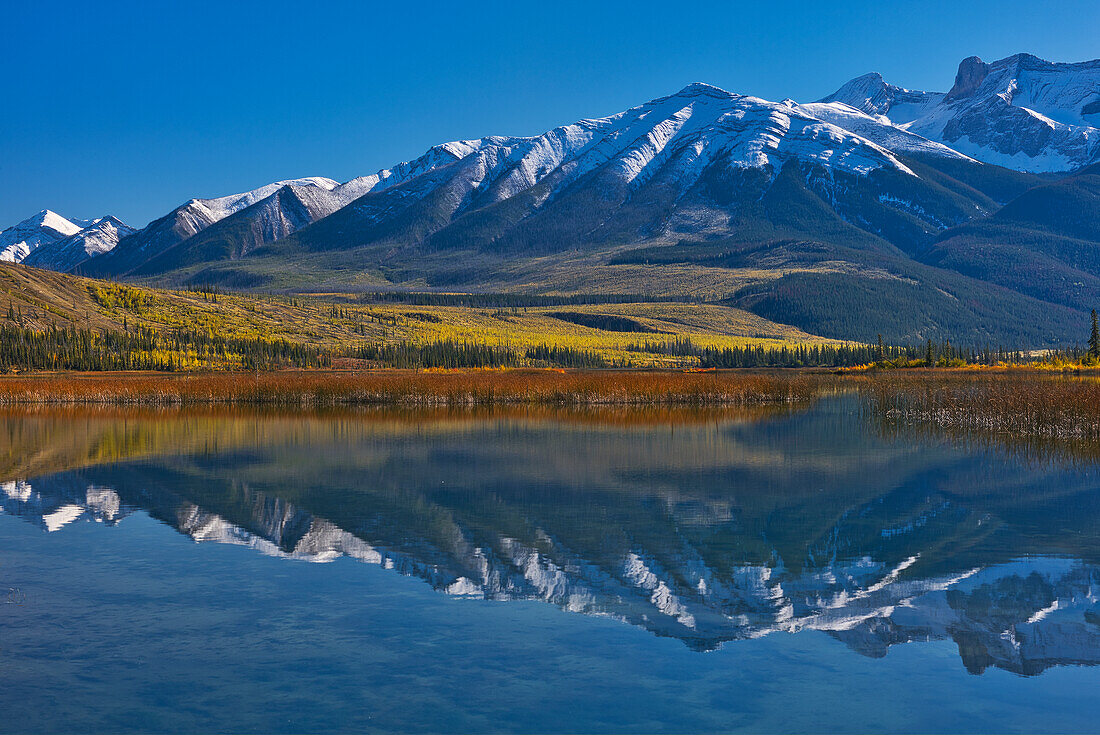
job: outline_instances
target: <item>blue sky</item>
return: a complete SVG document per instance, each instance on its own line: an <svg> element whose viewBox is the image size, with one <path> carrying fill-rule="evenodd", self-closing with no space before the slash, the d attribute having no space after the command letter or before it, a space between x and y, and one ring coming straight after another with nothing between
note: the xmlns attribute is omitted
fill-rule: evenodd
<svg viewBox="0 0 1100 735"><path fill-rule="evenodd" d="M215 196L248 189L279 179L318 175L344 180L417 156L434 143L493 134L531 135L580 118L610 114L698 81L771 99L815 100L856 75L876 70L903 87L946 90L960 60L973 53L991 61L1023 50L1054 61L1077 61L1100 57L1100 2L972 1L684 2L423 3L419 2L103 2L12 2L4 9L0 61L0 228L47 208L80 219L111 213L138 227L193 196Z"/></svg>

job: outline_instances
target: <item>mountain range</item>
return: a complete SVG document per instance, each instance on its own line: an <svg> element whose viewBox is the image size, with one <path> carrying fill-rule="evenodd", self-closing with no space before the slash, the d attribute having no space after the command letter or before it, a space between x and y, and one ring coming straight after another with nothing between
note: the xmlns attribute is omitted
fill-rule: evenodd
<svg viewBox="0 0 1100 735"><path fill-rule="evenodd" d="M0 233L0 258L61 271L172 286L214 284L234 288L298 291L415 290L599 293L612 292L723 301L824 336L853 339L919 340L938 337L1039 346L1079 339L1089 311L1100 299L1100 60L1066 65L1019 54L991 63L965 58L948 92L922 92L894 86L875 73L857 77L817 103L772 102L699 83L609 117L581 120L533 137L489 137L435 146L419 158L342 184L324 177L279 181L244 194L191 200L136 231L111 217L83 223L45 212Z"/></svg>

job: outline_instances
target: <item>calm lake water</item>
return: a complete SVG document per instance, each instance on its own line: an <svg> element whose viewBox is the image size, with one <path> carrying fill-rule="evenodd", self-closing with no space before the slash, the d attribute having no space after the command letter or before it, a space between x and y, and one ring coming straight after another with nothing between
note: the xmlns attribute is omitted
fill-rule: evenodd
<svg viewBox="0 0 1100 735"><path fill-rule="evenodd" d="M1035 452L908 427L889 427L862 412L857 398L840 395L794 410L479 414L370 412L297 415L226 411L172 413L31 411L0 413L0 732L331 732L632 732L739 731L762 732L1096 732L1100 719L1100 471L1071 452Z"/></svg>

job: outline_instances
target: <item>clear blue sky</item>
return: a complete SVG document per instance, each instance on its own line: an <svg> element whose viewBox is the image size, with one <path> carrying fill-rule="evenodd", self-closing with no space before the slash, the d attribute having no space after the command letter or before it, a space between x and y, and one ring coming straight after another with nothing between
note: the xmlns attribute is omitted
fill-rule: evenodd
<svg viewBox="0 0 1100 735"><path fill-rule="evenodd" d="M1076 61L1100 57L1100 2L1022 0L750 2L513 2L441 3L401 2L111 2L9 2L4 9L0 45L0 228L47 208L81 219L111 213L138 227L193 196L214 196L245 190L278 179L318 175L344 180L417 156L434 143L493 134L531 135L580 118L607 115L699 81L767 98L809 101L822 97L853 76L876 70L903 87L946 90L962 57L977 54L990 61L1024 50L1051 60Z"/></svg>

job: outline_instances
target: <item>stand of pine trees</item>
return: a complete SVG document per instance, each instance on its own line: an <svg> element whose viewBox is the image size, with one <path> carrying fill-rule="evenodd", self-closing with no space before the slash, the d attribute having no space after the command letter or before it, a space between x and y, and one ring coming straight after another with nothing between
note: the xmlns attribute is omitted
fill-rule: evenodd
<svg viewBox="0 0 1100 735"><path fill-rule="evenodd" d="M84 329L51 327L42 331L26 329L17 326L0 325L0 370L76 370L95 371L118 370L175 370L171 361L153 357L158 342L151 330L139 329L124 333L99 331Z"/></svg>
<svg viewBox="0 0 1100 735"><path fill-rule="evenodd" d="M567 347L540 345L527 349L525 356L527 360L551 366L573 368L595 368L608 367L607 360L597 353L585 350L579 350Z"/></svg>
<svg viewBox="0 0 1100 735"><path fill-rule="evenodd" d="M518 354L510 348L465 342L446 340L421 345L404 342L387 344L375 343L360 346L348 353L349 357L380 363L385 367L408 368L429 368L506 367L518 365L519 359Z"/></svg>
<svg viewBox="0 0 1100 735"><path fill-rule="evenodd" d="M189 366L205 366L213 368L235 365L248 369L272 369L282 367L314 368L331 366L331 356L321 349L278 340L228 338L181 330L165 335L144 327L121 331L50 327L44 330L34 330L12 325L0 325L0 371L57 370L100 371L129 370L174 371Z"/></svg>
<svg viewBox="0 0 1100 735"><path fill-rule="evenodd" d="M627 350L663 355L699 358L700 367L708 368L817 367L837 368L876 364L904 367L949 366L967 364L979 364L1018 363L1027 361L1024 353L997 348L959 348L946 341L935 343L928 341L924 347L884 345L880 339L877 344L805 345L771 347L756 345L722 348L702 347L695 344L688 338L679 338L668 341L650 341L628 345Z"/></svg>

